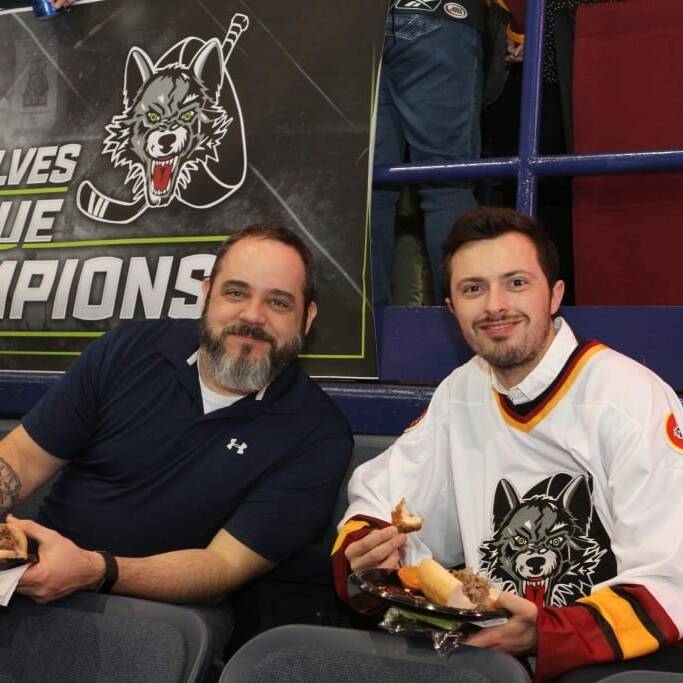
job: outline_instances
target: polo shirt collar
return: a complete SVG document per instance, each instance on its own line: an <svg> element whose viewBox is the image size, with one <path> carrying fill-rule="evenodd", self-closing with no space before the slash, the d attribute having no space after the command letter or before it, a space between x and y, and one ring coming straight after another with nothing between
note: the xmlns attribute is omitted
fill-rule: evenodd
<svg viewBox="0 0 683 683"><path fill-rule="evenodd" d="M293 413L299 411L303 405L307 377L296 360L284 369L263 391L256 394L249 394L235 404L208 414L206 418L254 414L262 410L277 413ZM198 406L202 407L202 402L198 377L197 360L198 321L178 320L158 343L158 350L175 366L178 379L189 392Z"/></svg>
<svg viewBox="0 0 683 683"><path fill-rule="evenodd" d="M513 404L517 405L534 400L551 385L566 363L578 343L570 327L563 318L559 317L554 320L556 333L555 337L537 366L520 382L509 389L504 388L492 370L491 375L493 386L499 393L508 397Z"/></svg>

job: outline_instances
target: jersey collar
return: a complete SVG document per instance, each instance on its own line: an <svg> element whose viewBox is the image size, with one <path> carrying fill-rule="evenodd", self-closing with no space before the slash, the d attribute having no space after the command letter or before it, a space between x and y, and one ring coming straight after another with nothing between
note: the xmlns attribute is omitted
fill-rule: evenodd
<svg viewBox="0 0 683 683"><path fill-rule="evenodd" d="M544 391L548 388L557 377L578 344L577 340L569 326L563 318L559 317L554 320L556 333L555 337L537 366L520 382L509 389L504 388L492 370L491 375L493 387L500 394L508 397L512 403L516 405L535 400Z"/></svg>

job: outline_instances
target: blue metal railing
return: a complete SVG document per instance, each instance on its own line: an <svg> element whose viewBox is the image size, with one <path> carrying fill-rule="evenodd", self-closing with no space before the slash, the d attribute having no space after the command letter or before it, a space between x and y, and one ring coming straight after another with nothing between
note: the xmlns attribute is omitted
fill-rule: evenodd
<svg viewBox="0 0 683 683"><path fill-rule="evenodd" d="M408 164L374 167L373 180L377 183L416 183L499 177L517 177L517 210L532 215L536 213L538 181L540 177L564 175L570 176L643 172L663 172L683 169L683 150L648 151L610 154L553 155L543 156L539 155L539 141L540 137L545 9L545 0L526 0L525 40L519 144L519 153L517 157L476 160L454 160L450 163L434 164Z"/></svg>

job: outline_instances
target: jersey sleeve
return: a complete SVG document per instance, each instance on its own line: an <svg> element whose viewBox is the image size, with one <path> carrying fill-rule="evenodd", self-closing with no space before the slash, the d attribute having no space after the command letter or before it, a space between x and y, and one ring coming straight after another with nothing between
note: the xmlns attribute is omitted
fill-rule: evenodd
<svg viewBox="0 0 683 683"><path fill-rule="evenodd" d="M390 525L387 521L363 515L357 515L342 523L339 533L332 550L333 575L335 589L339 598L346 603L350 604L349 600L347 579L351 569L345 554L346 548L352 543L362 539L373 530L385 528Z"/></svg>
<svg viewBox="0 0 683 683"><path fill-rule="evenodd" d="M334 428L329 427L324 431L316 430L292 457L289 462L270 473L239 505L224 526L225 530L258 554L274 563L279 563L310 543L328 522L351 456L353 439L349 428L340 416Z"/></svg>
<svg viewBox="0 0 683 683"><path fill-rule="evenodd" d="M510 16L510 23L508 27L507 33L509 37L519 43L524 42L525 0L493 0L494 4L498 5L508 12Z"/></svg>
<svg viewBox="0 0 683 683"><path fill-rule="evenodd" d="M617 561L617 576L594 587L591 594L566 607L544 607L539 612L537 673L539 680L548 680L576 667L642 656L677 642L683 634L683 535L679 532L683 515L683 436L678 426L683 424L683 410L674 392L653 376L632 382L623 406L612 407L601 421L600 438L612 507L611 545Z"/></svg>
<svg viewBox="0 0 683 683"><path fill-rule="evenodd" d="M110 350L112 332L89 345L74 364L64 375L23 418L22 423L29 435L44 449L52 455L63 460L76 460L87 447L97 426L98 411L101 395L101 380Z"/></svg>
<svg viewBox="0 0 683 683"><path fill-rule="evenodd" d="M453 517L453 503L449 496L450 478L443 471L444 458L439 457L439 451L447 451L447 446L437 438L443 397L447 390L440 388L434 396L427 410L385 452L356 468L350 480L348 490L349 505L339 527L339 535L332 551L335 583L339 598L348 600L346 589L349 566L344 553L349 544L362 538L373 530L388 526L392 511L401 499L405 498L409 508L428 521ZM401 550L401 563L406 564L417 564L421 558L431 556L433 549L430 541L420 532L409 534L407 542ZM451 546L462 546L457 540Z"/></svg>

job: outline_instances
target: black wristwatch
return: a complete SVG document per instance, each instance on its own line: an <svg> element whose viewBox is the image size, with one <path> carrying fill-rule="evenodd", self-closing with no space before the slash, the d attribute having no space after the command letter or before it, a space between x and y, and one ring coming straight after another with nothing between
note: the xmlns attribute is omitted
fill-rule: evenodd
<svg viewBox="0 0 683 683"><path fill-rule="evenodd" d="M104 558L105 566L105 570L104 575L99 585L95 590L101 593L109 593L118 579L118 565L114 556L107 551L97 550L96 552Z"/></svg>

